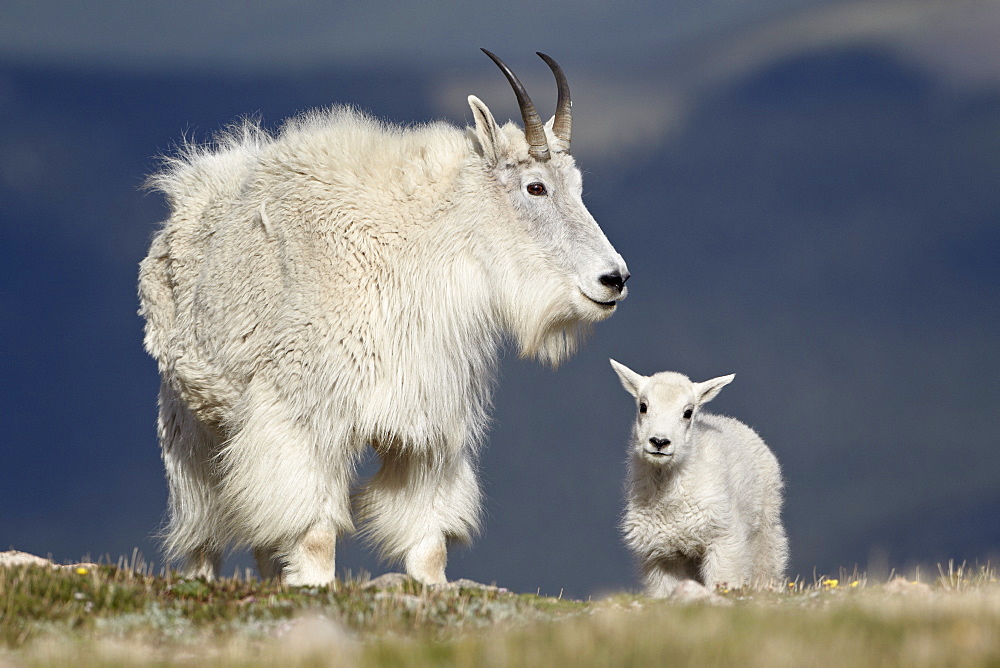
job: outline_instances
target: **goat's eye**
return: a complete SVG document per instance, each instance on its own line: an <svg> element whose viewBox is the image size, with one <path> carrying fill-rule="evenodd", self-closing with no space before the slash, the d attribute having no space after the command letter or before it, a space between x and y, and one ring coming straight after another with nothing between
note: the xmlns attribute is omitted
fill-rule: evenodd
<svg viewBox="0 0 1000 668"><path fill-rule="evenodd" d="M529 194L535 196L541 196L546 194L547 192L545 185L540 182L532 182L526 186L526 189Z"/></svg>
<svg viewBox="0 0 1000 668"><path fill-rule="evenodd" d="M689 408L684 411L683 415L684 419L688 419L692 418L693 410Z"/></svg>
<svg viewBox="0 0 1000 668"><path fill-rule="evenodd" d="M643 414L647 413L647 405L644 401L639 404L639 412Z"/></svg>

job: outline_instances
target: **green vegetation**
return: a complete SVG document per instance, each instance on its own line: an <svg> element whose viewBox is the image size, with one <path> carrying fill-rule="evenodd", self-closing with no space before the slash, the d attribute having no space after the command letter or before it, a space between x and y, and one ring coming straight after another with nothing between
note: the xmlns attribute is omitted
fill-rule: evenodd
<svg viewBox="0 0 1000 668"><path fill-rule="evenodd" d="M755 665L778 666L829 665L997 665L1000 661L1000 586L993 568L946 568L927 584L899 577L876 585L857 573L788 584L779 591L718 590L715 604L656 601L628 594L587 602L519 594L471 584L431 589L405 579L385 588L369 587L362 579L339 582L336 588L289 588L255 579L235 577L212 583L151 574L142 568L88 565L65 568L22 566L0 568L0 666L97 665L239 665L482 666Z"/></svg>

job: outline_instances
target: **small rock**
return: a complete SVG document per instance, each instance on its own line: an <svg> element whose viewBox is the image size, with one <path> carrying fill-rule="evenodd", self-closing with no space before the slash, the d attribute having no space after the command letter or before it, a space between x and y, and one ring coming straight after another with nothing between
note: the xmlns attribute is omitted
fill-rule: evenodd
<svg viewBox="0 0 1000 668"><path fill-rule="evenodd" d="M50 560L32 554L14 550L10 550L5 552L0 552L0 568L8 567L27 566L46 566L61 569L74 569L72 570L84 569L87 573L99 567L97 564L90 562L83 562L64 565L56 564Z"/></svg>
<svg viewBox="0 0 1000 668"><path fill-rule="evenodd" d="M444 589L478 589L493 592L498 592L502 589L494 585L487 585L469 579L461 578L442 585L434 585L434 587Z"/></svg>
<svg viewBox="0 0 1000 668"><path fill-rule="evenodd" d="M905 577L897 576L885 585L884 589L887 593L896 594L929 594L931 590L930 586L924 583L908 581Z"/></svg>
<svg viewBox="0 0 1000 668"><path fill-rule="evenodd" d="M5 552L0 553L0 568L5 567L28 566L55 566L50 560L27 553L14 550L10 550Z"/></svg>
<svg viewBox="0 0 1000 668"><path fill-rule="evenodd" d="M404 573L390 572L373 579L361 586L365 590L398 588L409 582L417 583L417 581ZM476 589L494 592L507 593L506 589L477 582L469 579L461 578L447 583L436 585L430 585L430 588L440 590Z"/></svg>
<svg viewBox="0 0 1000 668"><path fill-rule="evenodd" d="M414 580L409 576L403 573L393 572L389 572L371 580L362 586L363 590L378 589L387 589L401 587L406 583Z"/></svg>

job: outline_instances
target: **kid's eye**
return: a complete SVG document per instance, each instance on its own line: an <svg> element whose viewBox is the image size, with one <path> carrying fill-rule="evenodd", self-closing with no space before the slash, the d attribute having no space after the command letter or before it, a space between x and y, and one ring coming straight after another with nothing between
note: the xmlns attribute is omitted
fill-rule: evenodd
<svg viewBox="0 0 1000 668"><path fill-rule="evenodd" d="M643 414L647 413L647 405L644 401L639 404L639 412Z"/></svg>
<svg viewBox="0 0 1000 668"><path fill-rule="evenodd" d="M526 189L529 194L535 196L541 196L546 194L547 192L545 185L540 182L534 182L527 185Z"/></svg>
<svg viewBox="0 0 1000 668"><path fill-rule="evenodd" d="M683 415L684 419L688 419L692 418L693 410L689 408L684 411Z"/></svg>

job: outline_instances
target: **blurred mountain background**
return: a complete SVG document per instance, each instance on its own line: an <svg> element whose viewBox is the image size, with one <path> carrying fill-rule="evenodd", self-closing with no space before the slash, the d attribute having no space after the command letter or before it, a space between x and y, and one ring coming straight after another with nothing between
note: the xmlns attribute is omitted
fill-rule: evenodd
<svg viewBox="0 0 1000 668"><path fill-rule="evenodd" d="M606 362L611 356L643 373L675 369L699 380L735 371L737 378L711 406L757 428L784 465L793 575L833 572L839 567L898 568L950 559L983 561L1000 553L1000 62L1000 3L772 1L754 3L653 1L616 8L593 2L525 3L494 10L445 0L404 6L259 2L79 4L49 1L5 4L0 17L0 549L15 548L64 560L141 552L160 560L153 534L164 517L166 490L155 437L156 367L143 351L136 293L137 264L167 208L159 196L142 191L143 180L183 135L202 140L241 115L259 115L268 128L305 109L346 102L401 124L445 118L461 126L472 122L464 98L475 92L502 118L519 117L509 85L477 47L498 52L522 78L541 112L554 107L555 85L535 49L554 55L567 72L574 95L574 153L585 174L585 201L631 269L630 296L577 355L555 372L507 355L502 365L493 426L481 462L487 513L484 534L471 549L452 553L449 573L519 590L580 597L637 585L615 527L622 503L625 449L634 407ZM386 569L350 539L338 553L338 572ZM251 563L238 553L226 568Z"/></svg>

